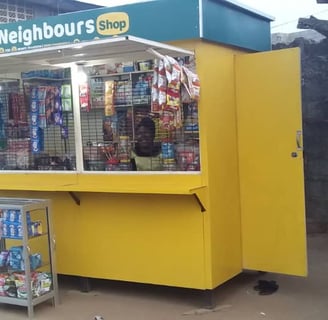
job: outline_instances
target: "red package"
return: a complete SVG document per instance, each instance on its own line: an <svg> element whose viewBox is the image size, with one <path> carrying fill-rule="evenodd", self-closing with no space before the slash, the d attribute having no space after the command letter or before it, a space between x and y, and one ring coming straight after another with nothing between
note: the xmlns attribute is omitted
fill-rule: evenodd
<svg viewBox="0 0 328 320"><path fill-rule="evenodd" d="M198 101L200 97L200 81L198 75L192 72L188 69L186 67L182 67L184 74L182 77L182 83L183 83L191 98L192 99Z"/></svg>
<svg viewBox="0 0 328 320"><path fill-rule="evenodd" d="M80 107L82 111L84 111L89 112L91 108L90 103L90 91L89 87L87 83L86 83L79 85L79 97Z"/></svg>

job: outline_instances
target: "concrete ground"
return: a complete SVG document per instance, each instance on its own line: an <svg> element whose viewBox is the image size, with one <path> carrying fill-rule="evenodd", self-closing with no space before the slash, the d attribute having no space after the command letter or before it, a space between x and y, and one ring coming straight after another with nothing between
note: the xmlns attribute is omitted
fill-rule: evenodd
<svg viewBox="0 0 328 320"><path fill-rule="evenodd" d="M246 272L239 275L216 289L214 293L215 309L202 309L202 297L198 291L166 287L97 280L92 282L92 290L86 294L79 291L79 282L75 278L60 277L59 282L61 303L55 308L47 302L35 307L35 319L58 320L92 320L97 315L102 316L104 320L229 320L255 320L259 319L272 320L328 320L328 271L328 234L315 234L308 237L309 276L305 278L266 273ZM0 320L18 320L27 318L26 308L0 304ZM275 280L279 285L279 290L272 294L263 296L253 289L259 279L268 280Z"/></svg>

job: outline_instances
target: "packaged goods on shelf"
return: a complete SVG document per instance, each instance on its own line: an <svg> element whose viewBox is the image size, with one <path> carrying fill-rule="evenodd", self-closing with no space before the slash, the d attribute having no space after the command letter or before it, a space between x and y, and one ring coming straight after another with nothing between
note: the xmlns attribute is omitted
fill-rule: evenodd
<svg viewBox="0 0 328 320"><path fill-rule="evenodd" d="M9 254L9 251L7 250L3 250L5 251L1 251L0 254L0 268L2 267L6 267L7 265L8 258Z"/></svg>
<svg viewBox="0 0 328 320"><path fill-rule="evenodd" d="M23 237L23 229L22 224L18 222L14 222L4 221L2 227L2 234L4 238L15 239L22 239ZM32 236L32 228L30 222L27 227L28 232L29 236Z"/></svg>
<svg viewBox="0 0 328 320"><path fill-rule="evenodd" d="M22 239L23 237L22 214L20 210L10 209L5 209L0 212L2 212L2 216L0 224L0 229L1 227L0 233L3 238L16 239ZM28 212L26 215L27 229L29 237L33 236L37 236L42 234L42 225L41 221L31 221L30 213Z"/></svg>
<svg viewBox="0 0 328 320"><path fill-rule="evenodd" d="M133 72L134 70L134 63L132 62L124 62L123 65L123 72Z"/></svg>
<svg viewBox="0 0 328 320"><path fill-rule="evenodd" d="M7 259L7 263L8 267L12 270L16 270L23 271L25 270L24 259L24 250L23 246L14 246L9 249L9 254ZM37 253L36 253L29 255L30 265L31 270L34 270L38 268L42 265L42 261L41 254Z"/></svg>
<svg viewBox="0 0 328 320"><path fill-rule="evenodd" d="M12 209L2 209L2 215L3 221L16 222L22 223L22 213L20 210ZM29 221L30 223L31 219L29 211L26 215L26 219L28 223Z"/></svg>
<svg viewBox="0 0 328 320"><path fill-rule="evenodd" d="M16 297L17 295L17 291L15 283L15 279L13 274L4 273L0 273L0 296L9 297Z"/></svg>
<svg viewBox="0 0 328 320"><path fill-rule="evenodd" d="M190 68L190 57L173 58L161 55L156 59L116 63L112 62L84 68L89 79L79 86L79 99L81 110L81 126L83 145L83 164L85 170L105 171L129 170L131 166L128 152L123 152L120 143L120 136L128 136L130 150L134 147L136 142L135 129L142 116L151 117L156 124L156 134L155 141L159 143L168 136L173 138L172 142L173 146L186 142L189 136L183 134L183 130L193 135L194 140L198 140L198 116L184 114L186 104L182 95L183 90L188 93L188 104L196 104L200 94L197 90L198 78L193 69L189 72L182 68ZM11 133L6 136L3 160L0 153L0 167L9 170L71 170L63 164L66 154L75 152L70 149L74 143L74 116L69 113L73 111L71 83L64 79L66 71L62 69L57 71L43 70L22 74L24 94L20 93L11 95L11 113L6 127ZM174 159L177 170L182 170L177 152L173 153L163 145L163 159ZM98 147L99 144L110 144L118 154L109 156ZM28 99L27 110L23 104L22 98L25 94ZM54 156L62 160L53 165L51 159ZM170 162L170 166L163 166L164 170L173 168ZM58 136L53 126L59 126ZM57 155L58 150L63 150L64 154ZM93 144L89 147L88 141ZM114 160L109 161L114 155ZM24 116L26 120L23 124Z"/></svg>
<svg viewBox="0 0 328 320"><path fill-rule="evenodd" d="M26 275L23 273L14 272L16 273L0 273L0 296L24 299L27 299L27 292L28 294L26 283ZM43 272L31 272L31 281L30 285L32 290L33 297L37 297L41 296L45 294L51 290L52 280L50 274Z"/></svg>
<svg viewBox="0 0 328 320"><path fill-rule="evenodd" d="M71 85L69 84L63 84L61 87L61 96L62 102L61 100L62 106L62 110L66 112L72 112L73 108L72 103L72 98Z"/></svg>
<svg viewBox="0 0 328 320"><path fill-rule="evenodd" d="M52 79L60 79L64 78L65 74L65 70L61 69L51 70L46 69L44 70L34 70L27 72L23 72L21 75L23 79L39 78Z"/></svg>
<svg viewBox="0 0 328 320"><path fill-rule="evenodd" d="M114 81L114 90L113 95L114 99L113 103L116 105L128 105L132 103L131 80L117 80L119 81ZM110 81L106 81L106 83L104 84L106 84ZM106 97L107 95L107 89L106 91ZM107 112L106 115L108 115Z"/></svg>

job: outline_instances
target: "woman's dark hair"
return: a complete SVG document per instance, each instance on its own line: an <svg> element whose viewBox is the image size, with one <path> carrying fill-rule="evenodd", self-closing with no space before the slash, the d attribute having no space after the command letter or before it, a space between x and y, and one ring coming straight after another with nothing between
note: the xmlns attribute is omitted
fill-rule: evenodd
<svg viewBox="0 0 328 320"><path fill-rule="evenodd" d="M140 127L144 127L148 129L150 129L149 130L153 137L155 137L155 125L154 121L150 118L148 117L144 117L139 123L136 128L137 132Z"/></svg>

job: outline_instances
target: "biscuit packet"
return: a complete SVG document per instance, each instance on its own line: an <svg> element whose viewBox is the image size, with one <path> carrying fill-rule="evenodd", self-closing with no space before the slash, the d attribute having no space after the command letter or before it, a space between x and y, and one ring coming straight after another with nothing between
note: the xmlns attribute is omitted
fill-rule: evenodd
<svg viewBox="0 0 328 320"><path fill-rule="evenodd" d="M188 69L186 67L182 66L183 73L182 74L182 83L185 87L188 93L192 100L198 101L200 97L200 81L198 75L194 73Z"/></svg>

